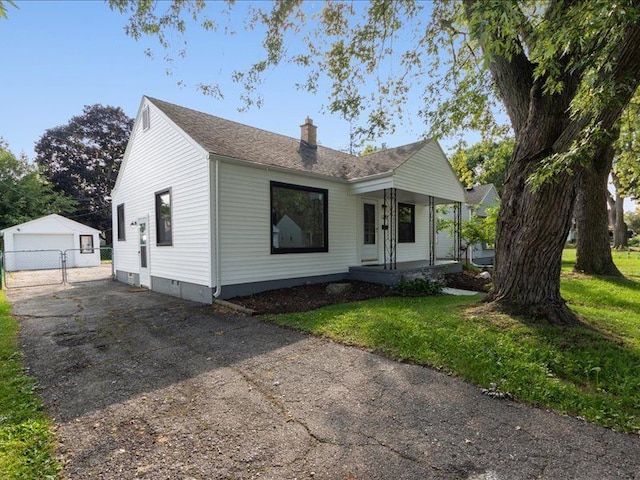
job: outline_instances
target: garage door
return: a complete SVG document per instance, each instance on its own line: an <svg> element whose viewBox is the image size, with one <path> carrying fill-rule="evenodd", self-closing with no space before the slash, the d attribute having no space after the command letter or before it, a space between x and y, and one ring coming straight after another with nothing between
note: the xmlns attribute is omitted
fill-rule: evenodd
<svg viewBox="0 0 640 480"><path fill-rule="evenodd" d="M64 252L65 250L74 248L74 238L73 234L14 234L14 249L15 253L12 254L14 262L13 270L34 270L60 268L61 264L60 251Z"/></svg>

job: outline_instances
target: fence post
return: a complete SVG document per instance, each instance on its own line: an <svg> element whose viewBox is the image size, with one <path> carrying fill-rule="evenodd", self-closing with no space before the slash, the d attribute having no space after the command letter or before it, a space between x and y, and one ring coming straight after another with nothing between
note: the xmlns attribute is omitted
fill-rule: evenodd
<svg viewBox="0 0 640 480"><path fill-rule="evenodd" d="M60 251L61 255L62 276L62 282L63 284L67 283L66 261L66 251Z"/></svg>

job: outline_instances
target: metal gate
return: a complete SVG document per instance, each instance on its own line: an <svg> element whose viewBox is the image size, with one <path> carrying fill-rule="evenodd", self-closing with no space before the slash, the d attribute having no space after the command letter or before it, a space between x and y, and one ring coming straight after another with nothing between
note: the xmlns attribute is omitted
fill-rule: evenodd
<svg viewBox="0 0 640 480"><path fill-rule="evenodd" d="M26 250L1 252L0 259L0 288L11 288L32 287L67 283L71 284L113 278L113 252L111 247L102 247L98 248L87 249L51 250ZM82 256L86 254L90 254L94 259L93 263L83 262Z"/></svg>
<svg viewBox="0 0 640 480"><path fill-rule="evenodd" d="M68 284L74 284L114 278L113 261L113 251L111 247L99 247L101 248L81 249L68 249L64 251L63 260L64 258L64 282ZM90 266L82 265L79 259L86 255L92 255L97 259L99 256L99 266Z"/></svg>

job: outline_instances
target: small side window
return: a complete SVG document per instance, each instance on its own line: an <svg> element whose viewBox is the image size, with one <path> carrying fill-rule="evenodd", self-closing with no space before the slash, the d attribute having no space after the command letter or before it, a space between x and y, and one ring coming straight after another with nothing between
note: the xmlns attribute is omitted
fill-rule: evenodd
<svg viewBox="0 0 640 480"><path fill-rule="evenodd" d="M155 213L156 221L156 244L160 246L168 246L172 245L172 227L171 194L171 189L156 193L155 198L155 205L156 209Z"/></svg>
<svg viewBox="0 0 640 480"><path fill-rule="evenodd" d="M80 253L83 254L93 254L94 250L93 235L80 235Z"/></svg>
<svg viewBox="0 0 640 480"><path fill-rule="evenodd" d="M124 204L117 205L117 237L118 241L126 241L125 224L125 217Z"/></svg>

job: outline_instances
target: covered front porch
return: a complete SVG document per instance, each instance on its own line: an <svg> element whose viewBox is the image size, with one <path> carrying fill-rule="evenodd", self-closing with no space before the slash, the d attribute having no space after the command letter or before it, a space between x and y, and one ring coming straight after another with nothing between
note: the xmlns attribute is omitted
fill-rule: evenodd
<svg viewBox="0 0 640 480"><path fill-rule="evenodd" d="M380 172L350 179L350 193L360 199L358 255L359 264L350 267L350 275L359 278L367 277L367 281L382 283L398 283L403 274L445 269L461 260L461 206L465 199L464 191L443 151L435 141L427 140L394 149L375 152L363 158L362 169L366 165L370 170ZM438 261L436 255L437 231L437 208L441 205L452 205L455 225L451 260L447 262Z"/></svg>
<svg viewBox="0 0 640 480"><path fill-rule="evenodd" d="M383 189L357 193L360 199L360 219L358 256L360 263L350 267L350 271L373 278L380 277L370 272L377 271L385 271L383 283L389 283L391 279L397 279L407 272L442 269L446 265L455 264L462 260L460 229L461 223L461 203L453 199L432 196L395 188L383 188ZM446 260L439 260L436 253L437 231L437 205L449 205L453 206L454 224L453 255ZM394 271L400 272L397 276Z"/></svg>

